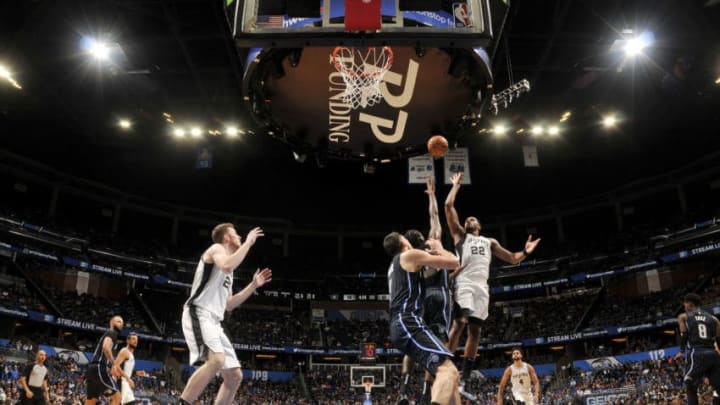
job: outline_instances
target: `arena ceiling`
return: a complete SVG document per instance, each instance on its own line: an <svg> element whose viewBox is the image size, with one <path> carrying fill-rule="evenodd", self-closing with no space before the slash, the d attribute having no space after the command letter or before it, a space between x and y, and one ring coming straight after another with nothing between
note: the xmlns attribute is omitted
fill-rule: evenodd
<svg viewBox="0 0 720 405"><path fill-rule="evenodd" d="M296 161L289 146L265 134L266 130L251 119L243 99L244 50L236 49L221 0L115 0L61 1L5 1L0 8L0 62L8 68L22 90L0 81L0 147L81 177L101 181L129 192L171 202L250 215L285 218L302 223L409 223L425 217L425 200L420 186L407 186L407 162L402 159L378 165L375 174L364 174L362 162L330 160L319 165L311 154L303 164ZM459 145L469 147L473 184L459 196L459 208L482 215L508 214L603 192L644 177L660 174L689 163L720 148L720 24L720 4L711 0L673 0L512 1L503 38L493 65L497 90L526 77L533 89L496 116L486 115L479 129L501 124L511 129L505 138L483 132L462 138ZM175 122L198 123L206 130L234 123L245 132L236 138L205 135L202 141L174 139L165 112ZM653 33L656 40L634 59L616 50L625 29ZM108 39L113 64L99 64L82 51L83 37ZM516 131L538 123L557 123L562 131L556 138L534 138ZM537 145L540 167L527 169L523 163L522 145ZM213 153L212 169L196 169L196 157L204 146ZM605 114L616 114L618 127L607 131L600 123ZM133 122L131 131L119 129L117 120L127 117ZM566 122L558 122L565 112L571 112ZM440 186L441 199L448 189Z"/></svg>

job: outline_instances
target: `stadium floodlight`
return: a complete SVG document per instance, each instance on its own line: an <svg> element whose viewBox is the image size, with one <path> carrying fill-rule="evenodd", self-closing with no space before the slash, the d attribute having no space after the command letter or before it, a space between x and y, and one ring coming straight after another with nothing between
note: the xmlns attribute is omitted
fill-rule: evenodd
<svg viewBox="0 0 720 405"><path fill-rule="evenodd" d="M543 134L544 133L544 129L543 127L538 125L539 126L533 126L531 129L531 134L534 136L539 136Z"/></svg>
<svg viewBox="0 0 720 405"><path fill-rule="evenodd" d="M716 84L720 85L720 77L719 75L717 79L716 77L715 84Z"/></svg>
<svg viewBox="0 0 720 405"><path fill-rule="evenodd" d="M182 128L176 128L173 132L174 136L178 138L183 138L185 135L185 130Z"/></svg>
<svg viewBox="0 0 720 405"><path fill-rule="evenodd" d="M105 61L109 59L110 53L110 47L107 43L91 38L86 41L85 47L86 51L98 61Z"/></svg>
<svg viewBox="0 0 720 405"><path fill-rule="evenodd" d="M548 135L553 136L557 136L559 133L560 132L559 127L555 126L552 126L547 129L547 131Z"/></svg>
<svg viewBox="0 0 720 405"><path fill-rule="evenodd" d="M197 127L193 127L190 131L190 135L195 138L197 138L201 136L203 132L201 128Z"/></svg>
<svg viewBox="0 0 720 405"><path fill-rule="evenodd" d="M603 127L608 128L613 128L615 127L617 123L617 119L615 115L614 114L611 114L607 115L603 118L602 123Z"/></svg>
<svg viewBox="0 0 720 405"><path fill-rule="evenodd" d="M234 137L238 136L238 128L234 126L229 126L225 129L225 133L230 137Z"/></svg>
<svg viewBox="0 0 720 405"><path fill-rule="evenodd" d="M503 136L507 133L508 129L507 127L501 124L499 125L495 125L493 128L493 133L497 136Z"/></svg>
<svg viewBox="0 0 720 405"><path fill-rule="evenodd" d="M570 110L564 112L559 121L561 122L565 122L566 121L571 117L572 113L573 112L569 111Z"/></svg>
<svg viewBox="0 0 720 405"><path fill-rule="evenodd" d="M5 66L0 64L0 79L3 79L7 81L14 87L18 89L22 89L22 88L12 76L12 74L9 69Z"/></svg>
<svg viewBox="0 0 720 405"><path fill-rule="evenodd" d="M126 119L120 119L118 122L119 127L126 130L131 128L132 127L132 123L130 120Z"/></svg>
<svg viewBox="0 0 720 405"><path fill-rule="evenodd" d="M655 42L655 38L654 34L650 31L645 31L641 33L641 34L626 40L623 47L626 57L632 58L643 53L644 50Z"/></svg>

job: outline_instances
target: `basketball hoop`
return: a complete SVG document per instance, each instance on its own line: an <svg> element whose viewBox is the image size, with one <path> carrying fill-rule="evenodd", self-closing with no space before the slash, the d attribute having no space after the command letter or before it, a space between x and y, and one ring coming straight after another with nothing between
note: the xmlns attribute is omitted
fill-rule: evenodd
<svg viewBox="0 0 720 405"><path fill-rule="evenodd" d="M393 52L391 48L386 46L382 47L356 48L339 46L334 49L332 56L332 60L335 67L341 74L346 85L346 89L343 95L344 102L350 105L352 109L365 108L378 104L382 99L380 84L384 76L392 66L393 60Z"/></svg>

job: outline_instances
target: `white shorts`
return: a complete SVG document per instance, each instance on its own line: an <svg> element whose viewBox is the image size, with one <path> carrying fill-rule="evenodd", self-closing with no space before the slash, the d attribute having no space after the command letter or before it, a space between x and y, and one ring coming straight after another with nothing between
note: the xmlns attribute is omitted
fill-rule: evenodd
<svg viewBox="0 0 720 405"><path fill-rule="evenodd" d="M130 387L129 383L123 378L121 380L121 404L126 404L135 402L134 392L133 391Z"/></svg>
<svg viewBox="0 0 720 405"><path fill-rule="evenodd" d="M516 401L521 401L526 405L534 405L534 396L530 393L519 393L513 392L513 396Z"/></svg>
<svg viewBox="0 0 720 405"><path fill-rule="evenodd" d="M488 315L489 301L490 297L489 290L489 286L470 282L462 282L458 281L455 285L454 297L455 301L461 309L469 309L470 313L469 316L483 320L487 319Z"/></svg>
<svg viewBox="0 0 720 405"><path fill-rule="evenodd" d="M240 364L238 360L232 344L226 335L219 320L214 317L211 313L201 308L194 306L192 308L185 306L183 310L182 321L182 326L184 337L188 346L190 354L190 364L193 365L206 361L208 352L217 353L224 353L225 357L225 363L223 369L239 368Z"/></svg>

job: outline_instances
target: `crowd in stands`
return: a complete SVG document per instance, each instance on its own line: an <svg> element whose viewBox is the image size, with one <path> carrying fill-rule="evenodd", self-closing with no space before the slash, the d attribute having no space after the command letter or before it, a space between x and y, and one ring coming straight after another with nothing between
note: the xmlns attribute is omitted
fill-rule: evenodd
<svg viewBox="0 0 720 405"><path fill-rule="evenodd" d="M672 289L665 290L638 297L626 297L614 295L608 295L604 297L598 311L590 322L588 328L601 328L606 326L639 324L676 317L682 303L682 297L688 292L692 290L693 285L689 284Z"/></svg>
<svg viewBox="0 0 720 405"><path fill-rule="evenodd" d="M240 310L231 312L227 324L234 342L253 344L260 344L276 346L292 345L299 346L310 346L310 333L307 324L309 320L307 316L302 319L295 318L292 313L288 312L265 310L253 310L249 311Z"/></svg>

